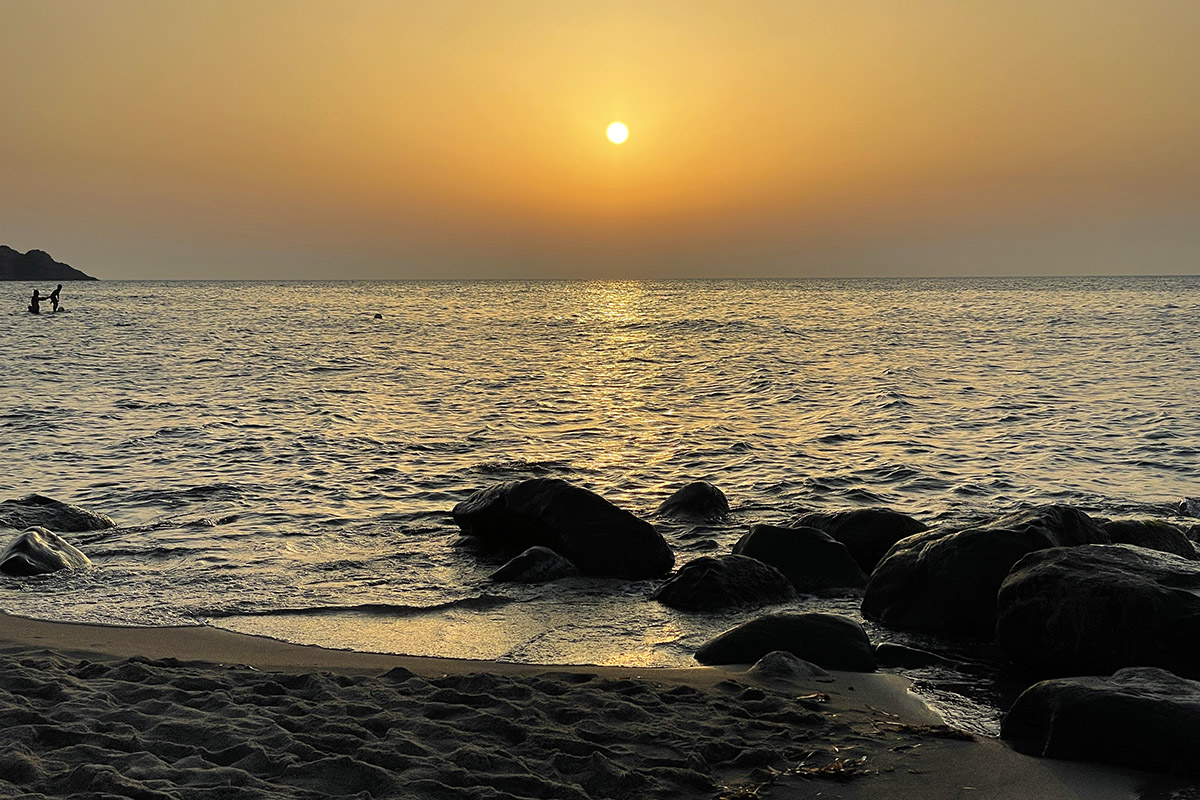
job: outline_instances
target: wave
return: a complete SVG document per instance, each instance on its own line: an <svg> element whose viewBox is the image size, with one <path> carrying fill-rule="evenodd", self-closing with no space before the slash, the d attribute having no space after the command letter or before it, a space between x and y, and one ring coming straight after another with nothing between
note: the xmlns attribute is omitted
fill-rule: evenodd
<svg viewBox="0 0 1200 800"><path fill-rule="evenodd" d="M236 617L271 617L332 615L352 613L361 613L391 617L412 617L463 609L475 611L497 609L519 601L497 595L483 594L425 606L385 603L369 603L345 605L336 604L301 607L283 607L268 609L215 609L194 611L195 616L202 618L221 619Z"/></svg>
<svg viewBox="0 0 1200 800"><path fill-rule="evenodd" d="M225 483L198 485L184 489L156 490L149 490L142 492L136 492L131 495L131 499L160 500L170 498L203 499L233 497L240 497L247 493L245 488L237 485Z"/></svg>
<svg viewBox="0 0 1200 800"><path fill-rule="evenodd" d="M530 461L518 459L482 462L471 467L469 471L485 474L526 473L537 475L544 475L554 473L568 473L573 472L571 465L562 461Z"/></svg>

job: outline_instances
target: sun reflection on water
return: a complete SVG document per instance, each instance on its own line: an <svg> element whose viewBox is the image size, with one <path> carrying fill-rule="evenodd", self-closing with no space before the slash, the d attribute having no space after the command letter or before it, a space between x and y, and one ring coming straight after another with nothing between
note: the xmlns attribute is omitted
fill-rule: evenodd
<svg viewBox="0 0 1200 800"><path fill-rule="evenodd" d="M591 466L600 469L637 463L639 453L656 452L656 461L670 456L670 452L647 446L668 439L676 409L651 400L660 394L664 381L669 380L675 366L660 338L648 336L648 324L660 308L649 284L634 281L591 282L583 286L581 300L588 314L601 323L598 327L599 335L591 352L580 356L576 362L578 372L573 388L590 412L590 417L605 431L621 430L621 438L609 436L605 445L591 451Z"/></svg>

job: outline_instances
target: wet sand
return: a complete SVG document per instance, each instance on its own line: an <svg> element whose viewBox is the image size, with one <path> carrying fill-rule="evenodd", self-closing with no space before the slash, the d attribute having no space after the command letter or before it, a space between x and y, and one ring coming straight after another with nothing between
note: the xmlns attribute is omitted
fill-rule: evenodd
<svg viewBox="0 0 1200 800"><path fill-rule="evenodd" d="M1164 797L1179 781L1094 765L1034 759L1014 753L997 741L969 737L947 728L898 675L837 673L835 681L762 681L740 669L661 669L535 665L371 654L301 646L204 627L143 628L47 623L0 614L0 708L3 718L0 795L93 796L101 794L142 798L385 797L410 798L764 798L1097 798Z"/></svg>

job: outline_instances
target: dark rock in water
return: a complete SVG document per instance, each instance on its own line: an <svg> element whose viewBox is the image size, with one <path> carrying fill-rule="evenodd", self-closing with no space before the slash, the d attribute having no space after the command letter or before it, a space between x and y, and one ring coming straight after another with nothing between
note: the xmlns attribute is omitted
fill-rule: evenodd
<svg viewBox="0 0 1200 800"><path fill-rule="evenodd" d="M1123 520L1105 522L1103 527L1113 544L1129 544L1169 553L1191 559L1200 559L1200 553L1184 531L1171 524L1157 520Z"/></svg>
<svg viewBox="0 0 1200 800"><path fill-rule="evenodd" d="M716 519L728 514L730 510L727 499L721 490L707 482L697 481L688 484L679 489L660 505L655 514L677 518L706 520Z"/></svg>
<svg viewBox="0 0 1200 800"><path fill-rule="evenodd" d="M812 527L824 532L845 545L864 573L869 575L891 547L904 538L927 530L927 526L915 519L899 512L884 508L869 508L827 512L817 512L806 514L789 523L789 527Z"/></svg>
<svg viewBox="0 0 1200 800"><path fill-rule="evenodd" d="M775 568L753 558L738 555L700 556L687 564L654 593L654 598L668 606L687 610L708 611L725 608L752 608L785 602L796 598L796 593L788 579Z"/></svg>
<svg viewBox="0 0 1200 800"><path fill-rule="evenodd" d="M774 651L763 656L746 673L760 680L777 681L805 681L834 682L837 678L814 663L801 659L787 651Z"/></svg>
<svg viewBox="0 0 1200 800"><path fill-rule="evenodd" d="M875 670L876 665L871 644L862 626L848 617L825 613L803 613L799 614L775 614L759 617L723 633L699 649L694 656L700 664L752 664L773 651L782 650L827 669L870 672Z"/></svg>
<svg viewBox="0 0 1200 800"><path fill-rule="evenodd" d="M39 281L50 281L97 280L65 264L56 261L44 251L31 250L23 254L6 245L0 245L0 280Z"/></svg>
<svg viewBox="0 0 1200 800"><path fill-rule="evenodd" d="M1099 545L1083 547L1050 549L1030 554L1017 563L1000 588L996 637L1003 653L1019 670L1037 677L1107 674L1128 666L1157 666L1187 677L1200 678L1200 562L1130 545Z"/></svg>
<svg viewBox="0 0 1200 800"><path fill-rule="evenodd" d="M0 503L0 525L20 530L35 526L61 532L76 532L96 530L114 527L116 523L107 516L89 511L79 507L39 495L33 494L17 500L7 500Z"/></svg>
<svg viewBox="0 0 1200 800"><path fill-rule="evenodd" d="M1042 681L1020 695L1002 722L1001 734L1017 751L1040 757L1099 762L1148 771L1200 776L1200 684L1154 667L1136 667L1119 670L1110 677L1079 677Z"/></svg>
<svg viewBox="0 0 1200 800"><path fill-rule="evenodd" d="M381 313L378 313L374 314L373 319L383 319L383 315Z"/></svg>
<svg viewBox="0 0 1200 800"><path fill-rule="evenodd" d="M733 553L757 559L773 566L783 573L798 591L816 594L827 594L864 587L867 578L844 545L816 528L787 528L764 525L755 525L733 545Z"/></svg>
<svg viewBox="0 0 1200 800"><path fill-rule="evenodd" d="M1109 540L1098 524L1081 511L1066 506L1046 506L1004 517L987 526L964 530L936 529L905 538L897 543L871 574L861 607L866 617L893 628L956 636L991 638L996 622L996 593L1012 566L1028 553L1050 547L1105 543Z"/></svg>
<svg viewBox="0 0 1200 800"><path fill-rule="evenodd" d="M53 532L41 527L30 527L12 540L0 555L0 571L12 575L24 576L39 575L66 569L70 570L87 568L92 565L87 556Z"/></svg>
<svg viewBox="0 0 1200 800"><path fill-rule="evenodd" d="M648 523L617 507L593 492L569 484L559 479L540 478L498 485L478 491L454 507L452 514L463 533L477 538L486 548L513 556L533 546L545 546L569 559L587 576L635 579L659 578L668 573L674 565L674 554L661 535Z"/></svg>
<svg viewBox="0 0 1200 800"><path fill-rule="evenodd" d="M880 643L873 648L878 665L886 667L917 668L932 666L954 666L956 662L935 653L921 649L894 643Z"/></svg>
<svg viewBox="0 0 1200 800"><path fill-rule="evenodd" d="M498 582L539 583L580 575L579 569L570 561L554 551L542 546L536 546L528 549L510 560L490 576L491 580Z"/></svg>

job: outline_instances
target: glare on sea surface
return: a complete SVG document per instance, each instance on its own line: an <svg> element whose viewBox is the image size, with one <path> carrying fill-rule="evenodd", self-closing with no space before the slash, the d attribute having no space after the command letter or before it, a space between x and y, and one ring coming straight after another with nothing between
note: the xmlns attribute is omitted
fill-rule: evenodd
<svg viewBox="0 0 1200 800"><path fill-rule="evenodd" d="M610 141L616 144L620 144L626 141L628 134L628 127L619 121L611 123L607 129L607 135Z"/></svg>
<svg viewBox="0 0 1200 800"><path fill-rule="evenodd" d="M628 324L642 321L646 308L653 300L647 296L647 287L640 281L595 281L583 285L584 300L589 311L602 321L609 323Z"/></svg>
<svg viewBox="0 0 1200 800"><path fill-rule="evenodd" d="M605 469L629 463L631 448L650 447L652 442L661 440L664 410L650 408L646 400L656 392L664 370L660 343L651 334L646 319L658 301L648 285L639 281L595 281L580 285L580 303L589 322L593 323L595 335L591 349L572 358L573 390L586 408L593 409L592 423L602 430L621 430L623 435L610 441L608 447L595 442L590 449L590 469ZM668 459L670 451L665 450L660 457Z"/></svg>

